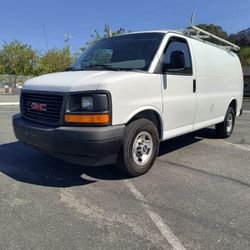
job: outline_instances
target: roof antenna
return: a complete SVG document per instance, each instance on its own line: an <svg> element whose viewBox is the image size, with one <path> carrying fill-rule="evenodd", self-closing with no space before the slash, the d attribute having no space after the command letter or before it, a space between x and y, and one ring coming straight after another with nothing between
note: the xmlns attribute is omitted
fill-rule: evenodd
<svg viewBox="0 0 250 250"><path fill-rule="evenodd" d="M110 37L114 36L112 35L112 31L110 27L109 30L109 37Z"/></svg>
<svg viewBox="0 0 250 250"><path fill-rule="evenodd" d="M196 25L194 25L195 14L193 13L192 13L191 18L191 26L192 28Z"/></svg>

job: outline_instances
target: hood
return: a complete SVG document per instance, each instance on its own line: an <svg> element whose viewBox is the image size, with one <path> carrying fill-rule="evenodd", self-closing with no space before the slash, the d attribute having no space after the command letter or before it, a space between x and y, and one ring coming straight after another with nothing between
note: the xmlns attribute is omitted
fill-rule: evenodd
<svg viewBox="0 0 250 250"><path fill-rule="evenodd" d="M70 71L68 72L62 72L43 75L26 81L23 87L24 91L25 90L50 91L61 92L87 91L88 90L97 90L99 84L111 79L120 75L127 72L100 71Z"/></svg>

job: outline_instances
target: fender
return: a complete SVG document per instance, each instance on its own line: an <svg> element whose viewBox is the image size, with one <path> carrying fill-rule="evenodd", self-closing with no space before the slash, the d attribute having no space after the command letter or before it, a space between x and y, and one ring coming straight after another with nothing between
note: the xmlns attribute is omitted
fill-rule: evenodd
<svg viewBox="0 0 250 250"><path fill-rule="evenodd" d="M164 129L164 125L162 117L162 112L161 114L160 110L153 106L143 106L139 108L130 113L126 118L123 123L126 124L135 116L139 113L143 111L152 111L156 112L160 120L160 124L162 129L162 133L161 137L162 139Z"/></svg>

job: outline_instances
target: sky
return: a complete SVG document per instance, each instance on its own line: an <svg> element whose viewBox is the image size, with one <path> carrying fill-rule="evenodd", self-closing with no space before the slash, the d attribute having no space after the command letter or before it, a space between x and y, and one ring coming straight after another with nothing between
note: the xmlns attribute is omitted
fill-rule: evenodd
<svg viewBox="0 0 250 250"><path fill-rule="evenodd" d="M91 1L77 0L0 0L0 48L6 40L8 42L16 39L24 43L31 45L33 49L44 51L47 47L52 48L56 47L61 48L65 45L64 38L65 33L72 36L70 43L73 52L84 46L87 41L89 41L94 30L102 31L105 23L110 25L111 29L115 30L121 27L128 31L139 31L159 29L178 29L185 28L189 25L191 13L195 13L195 23L211 23L219 25L230 34L237 32L250 27L250 0L240 0L236 1L228 0L155 0L147 1L125 0L121 1L117 0L108 0L104 1L98 0Z"/></svg>

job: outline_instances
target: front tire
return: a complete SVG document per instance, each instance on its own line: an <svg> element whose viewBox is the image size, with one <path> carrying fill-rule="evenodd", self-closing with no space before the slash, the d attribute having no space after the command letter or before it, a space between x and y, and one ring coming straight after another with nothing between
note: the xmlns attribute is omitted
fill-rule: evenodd
<svg viewBox="0 0 250 250"><path fill-rule="evenodd" d="M159 136L158 131L154 123L149 120L145 119L138 119L126 126L125 131L123 144L121 150L119 157L118 163L121 170L130 176L134 177L145 174L153 165L158 154L159 146Z"/></svg>
<svg viewBox="0 0 250 250"><path fill-rule="evenodd" d="M236 115L234 109L231 107L229 107L225 116L225 117L224 121L216 125L216 133L219 138L228 138L232 134L234 126L235 121L235 117Z"/></svg>

